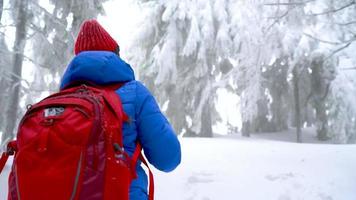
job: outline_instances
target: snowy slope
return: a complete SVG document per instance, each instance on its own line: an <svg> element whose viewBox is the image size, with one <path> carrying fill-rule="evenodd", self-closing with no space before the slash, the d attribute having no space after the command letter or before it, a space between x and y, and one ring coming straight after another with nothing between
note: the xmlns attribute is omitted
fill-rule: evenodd
<svg viewBox="0 0 356 200"><path fill-rule="evenodd" d="M168 174L155 171L156 187L156 200L284 200L356 200L356 145L305 144L299 144L288 142L251 138L215 138L211 139L191 138L185 138L181 140L182 144L183 157L182 164L173 172ZM1 174L0 179L0 200L5 199L5 176Z"/></svg>
<svg viewBox="0 0 356 200"><path fill-rule="evenodd" d="M183 163L175 172L168 174L156 173L157 187L157 200L319 200L356 200L356 145L298 144L294 143L244 139L240 140L234 140L221 138L215 139L192 139L183 139Z"/></svg>

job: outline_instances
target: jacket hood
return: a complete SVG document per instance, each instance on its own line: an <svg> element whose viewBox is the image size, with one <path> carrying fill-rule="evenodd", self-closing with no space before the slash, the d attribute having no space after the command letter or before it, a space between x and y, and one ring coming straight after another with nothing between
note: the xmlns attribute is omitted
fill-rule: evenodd
<svg viewBox="0 0 356 200"><path fill-rule="evenodd" d="M64 74L60 85L60 89L62 89L69 84L74 81L79 81L83 80L92 82L99 85L103 85L115 83L120 82L127 82L135 79L133 70L130 65L125 62L118 56L114 53L109 51L84 51L75 56L68 66Z"/></svg>

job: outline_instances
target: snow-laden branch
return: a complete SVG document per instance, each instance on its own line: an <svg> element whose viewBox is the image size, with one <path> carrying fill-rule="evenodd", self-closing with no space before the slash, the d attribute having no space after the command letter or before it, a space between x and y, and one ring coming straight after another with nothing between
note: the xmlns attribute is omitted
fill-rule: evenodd
<svg viewBox="0 0 356 200"><path fill-rule="evenodd" d="M0 69L0 74L9 80L13 80L11 79L14 78L18 79L18 83L23 82L28 86L26 87L30 87L30 83L25 79L24 79L20 76L16 74L11 71L4 69Z"/></svg>
<svg viewBox="0 0 356 200"><path fill-rule="evenodd" d="M32 6L33 5L46 15L49 16L52 20L53 18L53 21L62 26L65 28L67 27L67 25L63 23L60 19L54 16L53 15L53 14L49 12L44 8L36 2L35 1L31 1Z"/></svg>
<svg viewBox="0 0 356 200"><path fill-rule="evenodd" d="M17 25L13 23L10 24L2 24L1 23L0 28L10 27L14 27ZM1 32L1 34L5 34L3 33Z"/></svg>
<svg viewBox="0 0 356 200"><path fill-rule="evenodd" d="M45 68L51 68L48 66L46 66L37 62L28 56L23 53L16 51L6 51L6 53L13 54L22 54L22 55L24 58L25 59L38 66ZM5 52L5 50L0 49L0 52Z"/></svg>

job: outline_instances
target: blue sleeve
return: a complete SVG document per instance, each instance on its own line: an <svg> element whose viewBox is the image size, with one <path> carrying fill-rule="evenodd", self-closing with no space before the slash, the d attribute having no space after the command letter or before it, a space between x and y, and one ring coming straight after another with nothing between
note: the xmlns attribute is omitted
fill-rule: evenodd
<svg viewBox="0 0 356 200"><path fill-rule="evenodd" d="M158 169L162 171L168 172L174 170L179 164L181 160L181 150L179 141L170 124L166 118L161 112L159 107L156 101L147 88L139 82L137 82L136 120L138 132L138 138L143 148L146 157L150 163Z"/></svg>

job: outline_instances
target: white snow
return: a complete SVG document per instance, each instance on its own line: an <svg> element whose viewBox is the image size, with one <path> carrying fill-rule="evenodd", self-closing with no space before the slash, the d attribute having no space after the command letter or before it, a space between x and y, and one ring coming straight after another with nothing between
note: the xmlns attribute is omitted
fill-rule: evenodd
<svg viewBox="0 0 356 200"><path fill-rule="evenodd" d="M156 184L155 188L156 200L279 200L356 200L356 145L313 144L309 143L299 144L288 141L278 141L268 139L268 134L255 135L251 138L243 138L239 136L226 136L209 139L197 138L181 138L183 160L181 164L173 173L164 173L154 170ZM0 198L5 200L5 185L6 174L1 174L0 179ZM277 136L277 132L270 135Z"/></svg>
<svg viewBox="0 0 356 200"><path fill-rule="evenodd" d="M163 200L167 199L174 200L233 200L237 199L250 200L328 200L349 200L356 199L356 145L297 144L289 142L248 139L228 139L224 138L206 139L193 139L183 139L182 143L183 151L183 161L181 166L174 172L170 174L155 172L157 182L156 191L158 200Z"/></svg>

